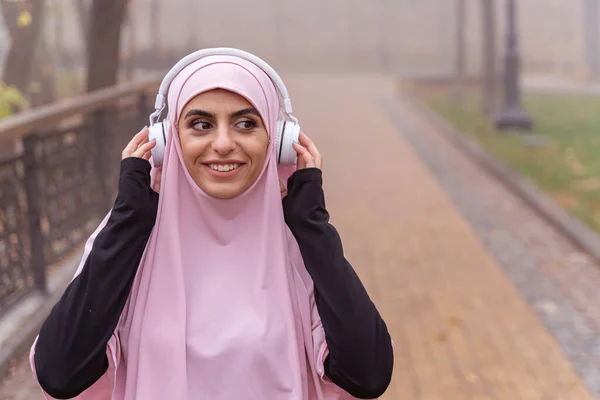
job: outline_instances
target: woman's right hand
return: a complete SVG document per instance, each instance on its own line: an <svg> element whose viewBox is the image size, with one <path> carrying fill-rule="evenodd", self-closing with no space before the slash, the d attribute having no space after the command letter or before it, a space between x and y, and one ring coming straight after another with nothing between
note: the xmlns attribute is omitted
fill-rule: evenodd
<svg viewBox="0 0 600 400"><path fill-rule="evenodd" d="M136 134L125 148L122 153L122 159L130 157L135 157L142 158L146 160L149 160L151 156L151 150L155 147L156 143L155 141L149 141L149 129L150 128L146 127Z"/></svg>

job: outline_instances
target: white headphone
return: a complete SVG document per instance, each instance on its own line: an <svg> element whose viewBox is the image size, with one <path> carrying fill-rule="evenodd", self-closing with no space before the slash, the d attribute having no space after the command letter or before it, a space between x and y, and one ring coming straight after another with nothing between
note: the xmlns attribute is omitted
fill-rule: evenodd
<svg viewBox="0 0 600 400"><path fill-rule="evenodd" d="M275 70L264 61L254 55L244 51L232 48L214 48L200 50L190 54L182 59L167 73L160 86L155 103L155 110L150 116L149 140L155 140L156 144L152 151L152 157L155 168L162 165L169 131L169 120L158 121L160 114L165 110L168 90L173 79L188 65L204 57L216 55L231 55L247 60L263 70L273 82L281 98L280 107L284 118L277 121L274 142L278 164L295 164L297 155L292 146L293 143L298 141L300 127L297 119L292 116L292 105L285 85Z"/></svg>

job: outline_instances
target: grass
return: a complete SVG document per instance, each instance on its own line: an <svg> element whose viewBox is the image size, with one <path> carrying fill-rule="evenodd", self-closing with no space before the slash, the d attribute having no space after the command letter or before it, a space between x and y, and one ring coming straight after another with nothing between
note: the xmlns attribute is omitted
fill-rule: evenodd
<svg viewBox="0 0 600 400"><path fill-rule="evenodd" d="M516 132L497 132L490 121L482 116L479 97L476 90L470 88L462 103L454 101L449 87L428 85L416 88L417 94L434 110L460 130L474 139L486 150L515 171L519 173L549 195L559 204L594 230L600 233L600 96L573 94L526 94L523 98L523 105L535 121L533 134L544 136L545 144L541 146L527 146L523 135Z"/></svg>

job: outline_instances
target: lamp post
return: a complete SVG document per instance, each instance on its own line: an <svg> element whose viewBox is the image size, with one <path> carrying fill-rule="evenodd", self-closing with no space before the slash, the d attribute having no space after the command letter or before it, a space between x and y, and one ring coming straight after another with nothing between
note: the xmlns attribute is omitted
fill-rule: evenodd
<svg viewBox="0 0 600 400"><path fill-rule="evenodd" d="M466 46L465 39L466 0L456 0L455 4L456 8L455 39L456 39L455 46L455 72L454 97L456 101L462 101L464 96L465 82L465 67L466 63L465 56L465 50Z"/></svg>
<svg viewBox="0 0 600 400"><path fill-rule="evenodd" d="M590 80L597 80L600 74L600 70L598 48L598 37L599 33L598 28L598 22L600 7L598 0L584 0L584 15L585 39L589 76Z"/></svg>
<svg viewBox="0 0 600 400"><path fill-rule="evenodd" d="M504 109L496 116L496 128L499 130L516 129L521 130L531 130L533 125L532 119L523 109L521 105L520 84L519 80L520 70L520 55L518 45L518 38L516 24L516 0L507 0L507 24L506 49L504 79L505 83L504 98Z"/></svg>

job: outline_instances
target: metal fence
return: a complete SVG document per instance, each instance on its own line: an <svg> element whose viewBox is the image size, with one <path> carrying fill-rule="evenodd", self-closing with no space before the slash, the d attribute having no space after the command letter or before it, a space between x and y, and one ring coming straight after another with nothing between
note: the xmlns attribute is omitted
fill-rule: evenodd
<svg viewBox="0 0 600 400"><path fill-rule="evenodd" d="M121 151L133 135L147 123L153 100L150 90L156 90L160 80L153 78L142 81L115 87L22 114L0 122L0 137L11 137L21 144L20 149L0 155L0 316L23 297L35 290L46 291L47 268L82 243L109 209L114 199Z"/></svg>

